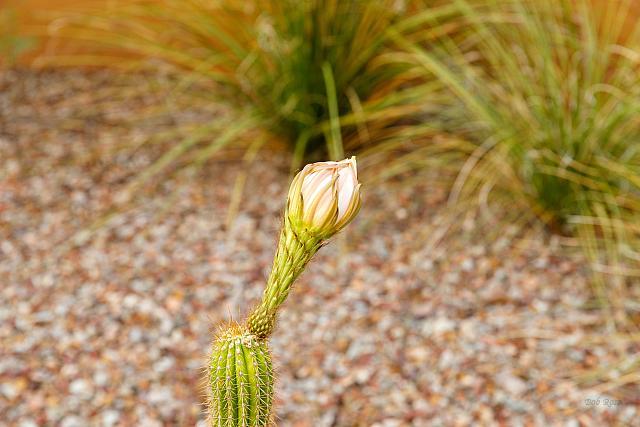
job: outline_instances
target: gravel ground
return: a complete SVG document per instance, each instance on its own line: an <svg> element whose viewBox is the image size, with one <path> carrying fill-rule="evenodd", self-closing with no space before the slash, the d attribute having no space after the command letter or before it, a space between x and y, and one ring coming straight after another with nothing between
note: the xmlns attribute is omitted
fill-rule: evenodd
<svg viewBox="0 0 640 427"><path fill-rule="evenodd" d="M119 142L136 141L153 129L133 129L118 125L128 116L159 101L152 94L126 103L109 100L110 74L70 72L3 72L0 81L0 426L206 426L203 406L202 369L215 325L231 317L240 318L260 296L273 254L288 177L286 160L267 150L248 178L246 196L233 225L227 228L225 219L239 162L231 160L215 162L199 172L173 179L139 195L136 206L113 218L89 239L69 246L70 238L110 207L129 176L151 161L153 150L139 150L131 156L106 156ZM288 299L271 343L279 373L276 418L281 426L351 426L554 425L573 426L640 425L640 393L605 406L606 391L580 388L574 375L616 362L616 352L633 352L613 336L602 340L601 314L582 308L591 296L579 261L564 258L557 242L538 232L521 251L513 251L510 231L490 245L481 241L482 227L469 221L464 230L431 247L421 238L435 233L438 220L446 216L443 193L424 182L409 187L391 183L366 190L363 208L357 221L317 256ZM600 404L590 406L584 399L600 397Z"/></svg>

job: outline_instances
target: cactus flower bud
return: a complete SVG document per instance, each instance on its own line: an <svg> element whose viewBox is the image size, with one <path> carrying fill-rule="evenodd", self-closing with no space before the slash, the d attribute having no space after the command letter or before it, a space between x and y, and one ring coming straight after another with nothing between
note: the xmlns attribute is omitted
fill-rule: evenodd
<svg viewBox="0 0 640 427"><path fill-rule="evenodd" d="M292 224L298 228L302 228L323 238L327 238L344 228L357 214L361 204L360 193L360 184L358 184L356 159L353 157L339 162L320 162L307 165L297 174L292 183L288 194L287 214Z"/></svg>
<svg viewBox="0 0 640 427"><path fill-rule="evenodd" d="M271 273L261 303L247 319L248 330L258 338L266 338L272 333L275 323L277 310L287 297L292 285L312 257L326 241L330 237L346 226L357 214L361 205L360 188L357 178L356 159L354 157L338 162L324 162L309 164L299 172L291 183L283 225Z"/></svg>

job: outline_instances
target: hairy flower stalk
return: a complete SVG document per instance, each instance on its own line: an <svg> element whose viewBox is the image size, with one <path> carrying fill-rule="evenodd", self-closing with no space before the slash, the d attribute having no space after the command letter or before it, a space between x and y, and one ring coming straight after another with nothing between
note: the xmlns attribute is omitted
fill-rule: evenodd
<svg viewBox="0 0 640 427"><path fill-rule="evenodd" d="M307 263L322 245L322 240L304 232L295 232L291 226L290 222L285 215L284 226L281 232L280 238L271 273L260 304L249 317L247 321L248 329L258 337L265 338L271 334L274 328L277 309L284 301L288 295L293 283L303 270Z"/></svg>
<svg viewBox="0 0 640 427"><path fill-rule="evenodd" d="M355 157L338 162L324 162L307 165L293 180L288 195L283 224L273 265L261 302L251 313L244 325L232 324L221 330L214 341L209 368L210 409L212 426L225 427L243 427L266 426L270 424L274 381L271 357L267 347L267 339L274 329L277 311L288 295L293 284L313 256L328 239L347 225L357 214L361 204Z"/></svg>
<svg viewBox="0 0 640 427"><path fill-rule="evenodd" d="M339 162L324 162L307 165L294 179L290 187L281 234L271 273L261 302L248 319L248 329L257 336L263 338L268 337L274 329L276 312L288 295L292 285L312 257L324 243L328 239L347 225L358 212L361 204L355 157Z"/></svg>

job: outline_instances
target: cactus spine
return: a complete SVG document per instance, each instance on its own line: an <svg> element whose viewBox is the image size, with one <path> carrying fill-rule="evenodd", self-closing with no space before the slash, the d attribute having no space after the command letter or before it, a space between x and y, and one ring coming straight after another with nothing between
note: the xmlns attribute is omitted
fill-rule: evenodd
<svg viewBox="0 0 640 427"><path fill-rule="evenodd" d="M313 256L330 236L336 233L354 218L360 208L360 198L355 157L341 162L324 162L308 165L294 178L289 191L282 229L271 273L260 303L251 313L244 324L232 323L221 329L214 340L208 369L211 423L212 427L262 427L272 424L272 408L274 388L274 376L267 340L274 329L278 310L287 297L293 284Z"/></svg>

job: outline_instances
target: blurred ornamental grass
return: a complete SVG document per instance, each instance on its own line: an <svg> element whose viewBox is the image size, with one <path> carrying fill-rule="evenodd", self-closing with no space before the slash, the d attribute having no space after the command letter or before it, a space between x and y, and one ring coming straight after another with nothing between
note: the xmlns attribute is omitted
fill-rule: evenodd
<svg viewBox="0 0 640 427"><path fill-rule="evenodd" d="M428 79L435 77L448 87L453 103L439 113L451 139L442 163L448 163L451 156L465 161L456 164L457 174L451 188L450 198L459 213L475 209L489 218L501 217L507 223L530 223L531 219L542 221L549 229L582 249L590 263L599 304L611 309L610 321L636 329L640 320L639 282L640 278L640 26L633 24L632 1L532 0L495 0L475 1L455 0L468 27L464 40L442 37L436 45L422 46L397 34L393 37L406 51Z"/></svg>
<svg viewBox="0 0 640 427"><path fill-rule="evenodd" d="M222 123L203 126L201 133L193 129L147 172L140 175L146 178L187 152L200 148L194 160L200 164L230 145L246 144L255 129L267 130L269 137L285 143L293 154L292 169L297 169L307 157L343 158L345 151L353 152L392 140L398 145L402 139L392 137L429 111L437 111L437 90L443 86L436 79L425 83L414 75L409 64L396 58L397 50L391 47L388 38L390 28L409 39L430 37L458 29L450 21L458 9L440 0L429 1L430 7L419 7L416 1L316 0L206 1L200 0L112 1L107 8L63 13L48 26L48 34L58 41L72 40L76 50L66 55L63 49L39 60L41 64L111 66L132 70L156 70L160 64L171 65L178 92L198 102L223 103L230 115L221 116ZM430 36L423 31L425 22L449 22ZM223 137L216 136L221 126L226 130ZM263 144L254 140L254 149ZM434 100L426 106L425 99Z"/></svg>

